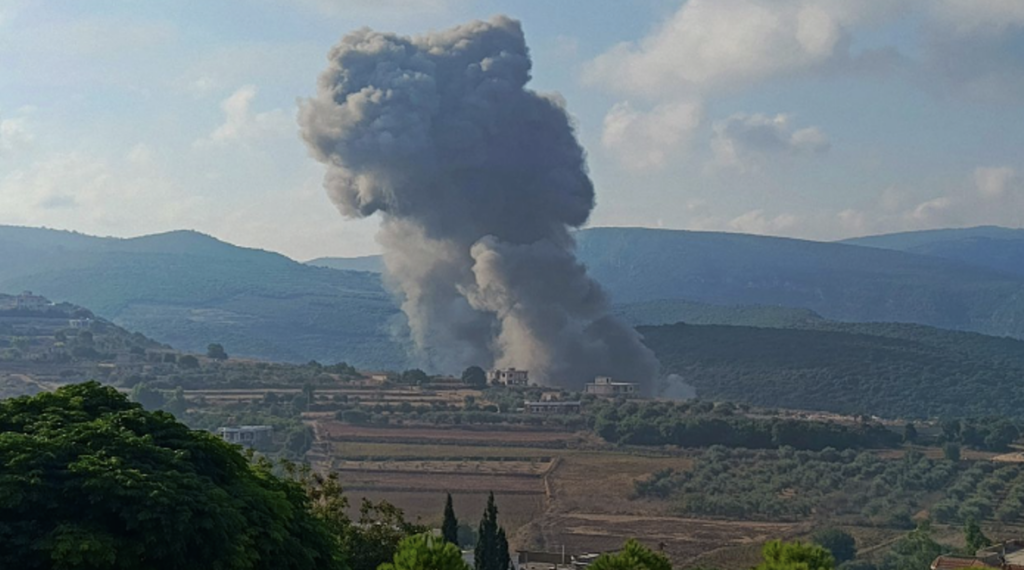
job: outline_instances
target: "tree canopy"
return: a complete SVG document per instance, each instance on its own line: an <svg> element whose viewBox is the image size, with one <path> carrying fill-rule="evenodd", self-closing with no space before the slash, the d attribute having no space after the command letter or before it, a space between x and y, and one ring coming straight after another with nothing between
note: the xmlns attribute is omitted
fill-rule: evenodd
<svg viewBox="0 0 1024 570"><path fill-rule="evenodd" d="M418 534L404 539L399 545L392 562L381 565L378 570L470 570L469 566L462 558L461 552L458 547L442 538L434 537L428 534Z"/></svg>
<svg viewBox="0 0 1024 570"><path fill-rule="evenodd" d="M472 387L483 388L487 386L487 378L486 373L480 366L470 366L463 371L461 378L463 383Z"/></svg>
<svg viewBox="0 0 1024 570"><path fill-rule="evenodd" d="M273 476L267 463L252 464L235 449L210 433L190 430L165 412L148 412L113 389L93 382L59 388L56 392L0 401L0 510L0 543L5 544L4 561L21 570L58 568L175 570L183 568L215 568L229 570L341 569L336 541L322 522L310 512L307 495L299 484Z"/></svg>
<svg viewBox="0 0 1024 570"><path fill-rule="evenodd" d="M835 560L831 553L821 546L812 544L803 544L799 542L785 542L775 540L767 542L762 550L763 562L754 569L757 570L832 570L835 566Z"/></svg>
<svg viewBox="0 0 1024 570"><path fill-rule="evenodd" d="M614 553L607 553L602 555L589 567L593 570L671 570L671 563L663 554L654 552L634 539L629 539L620 552Z"/></svg>

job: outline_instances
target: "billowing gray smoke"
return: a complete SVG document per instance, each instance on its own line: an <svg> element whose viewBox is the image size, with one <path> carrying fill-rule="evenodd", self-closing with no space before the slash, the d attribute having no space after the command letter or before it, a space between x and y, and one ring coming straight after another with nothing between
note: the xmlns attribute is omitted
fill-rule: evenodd
<svg viewBox="0 0 1024 570"><path fill-rule="evenodd" d="M400 297L416 346L435 369L458 370L468 364L510 366L528 370L539 382L577 388L599 374L651 384L658 364L634 331L609 316L606 297L575 257L571 229L585 223L594 205L594 190L586 169L584 154L560 100L525 89L532 66L519 22L499 16L489 22L475 22L440 33L410 38L363 29L347 36L329 52L330 65L319 79L317 95L300 106L301 133L317 159L328 166L324 186L343 214L361 218L381 211L383 222L379 239L384 248L389 283Z"/></svg>

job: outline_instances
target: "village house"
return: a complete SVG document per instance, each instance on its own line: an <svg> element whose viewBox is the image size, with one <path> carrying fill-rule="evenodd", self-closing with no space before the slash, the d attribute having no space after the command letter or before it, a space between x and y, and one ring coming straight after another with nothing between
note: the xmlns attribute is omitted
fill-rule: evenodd
<svg viewBox="0 0 1024 570"><path fill-rule="evenodd" d="M228 427L221 427L216 431L224 441L246 447L259 447L270 443L273 431L273 427L268 425L257 425L253 426L241 426L236 428Z"/></svg>
<svg viewBox="0 0 1024 570"><path fill-rule="evenodd" d="M564 401L550 400L548 401L529 401L524 403L524 409L527 413L536 414L578 414L581 410L581 401Z"/></svg>
<svg viewBox="0 0 1024 570"><path fill-rule="evenodd" d="M990 568L1004 570L1024 570L1024 540L1011 540L976 551L975 557L959 555L943 555L936 558L931 565L931 570L956 570L968 568Z"/></svg>
<svg viewBox="0 0 1024 570"><path fill-rule="evenodd" d="M617 396L631 397L636 395L638 391L638 384L631 382L616 382L610 377L597 377L594 382L586 384L585 389L585 393L599 396L610 397L619 397Z"/></svg>
<svg viewBox="0 0 1024 570"><path fill-rule="evenodd" d="M528 370L518 370L515 368L508 368L506 369L497 369L489 371L487 375L488 383L493 384L498 384L508 386L528 386Z"/></svg>

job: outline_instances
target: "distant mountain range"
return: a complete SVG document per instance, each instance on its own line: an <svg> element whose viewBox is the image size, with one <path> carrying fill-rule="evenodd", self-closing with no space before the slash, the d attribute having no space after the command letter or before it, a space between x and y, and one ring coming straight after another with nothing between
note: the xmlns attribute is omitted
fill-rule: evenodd
<svg viewBox="0 0 1024 570"><path fill-rule="evenodd" d="M758 326L793 326L815 318L854 322L904 322L1024 339L1024 274L1014 260L1024 258L1024 236L1020 230L990 228L897 234L833 243L738 234L626 228L596 228L577 232L580 257L609 292L618 313L634 324L668 324L680 321ZM408 363L400 344L403 319L374 272L380 270L380 257L323 258L302 264L275 253L237 247L194 232L175 232L132 239L101 238L44 229L0 227L0 292L35 291L49 297L86 306L121 325L186 350L202 351L209 342L223 342L230 353L291 361L346 361L364 367L402 367Z"/></svg>
<svg viewBox="0 0 1024 570"><path fill-rule="evenodd" d="M1017 275L1024 275L1024 229L1012 229L990 226L972 228L933 230L890 234L845 240L844 243L906 252L937 257Z"/></svg>
<svg viewBox="0 0 1024 570"><path fill-rule="evenodd" d="M378 275L311 267L274 253L234 246L196 232L181 231L130 239L98 238L70 232L0 226L0 292L31 290L55 300L66 300L86 307L126 328L136 330L182 350L203 352L208 343L223 343L230 353L286 361L304 362L313 359L325 362L349 361L367 367L404 365L404 351L393 340L390 328L401 329L401 318L390 296L382 289Z"/></svg>

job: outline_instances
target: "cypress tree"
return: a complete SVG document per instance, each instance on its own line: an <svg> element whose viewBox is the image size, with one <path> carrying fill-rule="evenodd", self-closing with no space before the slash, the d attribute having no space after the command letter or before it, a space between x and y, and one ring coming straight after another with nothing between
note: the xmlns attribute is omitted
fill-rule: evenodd
<svg viewBox="0 0 1024 570"><path fill-rule="evenodd" d="M496 570L511 570L511 559L509 551L509 547L505 531L503 527L499 527L497 539L497 550L496 555L497 563Z"/></svg>
<svg viewBox="0 0 1024 570"><path fill-rule="evenodd" d="M458 546L458 521L454 512L452 496L448 492L445 506L443 522L441 528L442 536L446 542L453 544Z"/></svg>
<svg viewBox="0 0 1024 570"><path fill-rule="evenodd" d="M497 523L498 510L495 504L493 492L491 492L482 518L480 522L478 542L475 549L474 570L508 570L511 561L508 549L507 539L503 528L499 527Z"/></svg>

